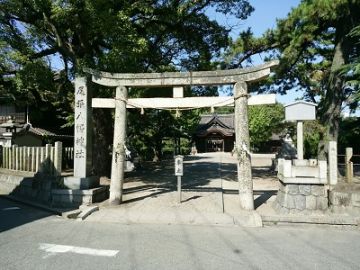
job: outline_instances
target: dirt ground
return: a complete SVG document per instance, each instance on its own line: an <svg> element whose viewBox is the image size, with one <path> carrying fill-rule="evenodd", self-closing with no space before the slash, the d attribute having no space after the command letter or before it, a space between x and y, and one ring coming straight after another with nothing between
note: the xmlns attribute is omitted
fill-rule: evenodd
<svg viewBox="0 0 360 270"><path fill-rule="evenodd" d="M163 161L159 163L146 163L132 172L126 173L124 185L123 204L124 207L145 211L162 210L165 212L174 208L179 208L191 211L223 213L233 213L239 210L239 203L236 158L229 153L207 153L184 157L184 175L182 178L182 183L181 204L178 203L178 195L176 189L177 179L174 173L174 160ZM269 204L273 201L278 189L278 181L276 177L276 172L272 171L269 167L252 167L254 192L255 208ZM102 178L101 184L109 184L109 180Z"/></svg>

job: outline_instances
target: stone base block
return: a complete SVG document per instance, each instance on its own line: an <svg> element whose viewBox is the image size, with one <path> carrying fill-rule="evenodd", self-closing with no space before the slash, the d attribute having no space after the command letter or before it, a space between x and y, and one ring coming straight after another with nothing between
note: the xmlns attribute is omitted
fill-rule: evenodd
<svg viewBox="0 0 360 270"><path fill-rule="evenodd" d="M53 206L63 207L85 205L89 205L93 203L102 201L108 198L108 187L97 187L97 188L81 190L79 189L56 189L52 190L52 202Z"/></svg>
<svg viewBox="0 0 360 270"><path fill-rule="evenodd" d="M314 212L324 211L328 209L328 196L326 187L324 185L306 184L287 184L280 181L280 187L278 192L277 197L274 203L274 207L277 212L281 214L297 214L302 213L306 214Z"/></svg>
<svg viewBox="0 0 360 270"><path fill-rule="evenodd" d="M78 189L91 189L99 186L99 181L100 181L99 177L95 176L91 176L82 178L78 177L70 176L72 177L64 177L64 182L63 180L64 185L66 188L75 190Z"/></svg>
<svg viewBox="0 0 360 270"><path fill-rule="evenodd" d="M360 211L360 185L356 184L350 184L338 183L333 190L330 191L329 199L332 207L332 211L338 213L344 213L348 212L350 213L354 212L359 213Z"/></svg>

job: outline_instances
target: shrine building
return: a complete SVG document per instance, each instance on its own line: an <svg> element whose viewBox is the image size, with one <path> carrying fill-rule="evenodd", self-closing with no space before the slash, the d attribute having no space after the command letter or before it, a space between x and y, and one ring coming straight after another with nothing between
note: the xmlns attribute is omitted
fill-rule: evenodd
<svg viewBox="0 0 360 270"><path fill-rule="evenodd" d="M198 153L209 152L231 152L234 147L235 138L234 119L234 114L211 114L207 115L202 115L197 129L194 134L194 139L196 146Z"/></svg>

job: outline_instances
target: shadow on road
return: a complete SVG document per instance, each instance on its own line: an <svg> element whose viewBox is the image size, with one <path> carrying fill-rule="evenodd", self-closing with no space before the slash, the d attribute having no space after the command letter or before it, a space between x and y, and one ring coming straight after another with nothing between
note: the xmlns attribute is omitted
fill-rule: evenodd
<svg viewBox="0 0 360 270"><path fill-rule="evenodd" d="M47 212L18 203L15 202L8 199L4 196L0 195L0 233L23 225L40 219L48 217L53 215L53 213Z"/></svg>

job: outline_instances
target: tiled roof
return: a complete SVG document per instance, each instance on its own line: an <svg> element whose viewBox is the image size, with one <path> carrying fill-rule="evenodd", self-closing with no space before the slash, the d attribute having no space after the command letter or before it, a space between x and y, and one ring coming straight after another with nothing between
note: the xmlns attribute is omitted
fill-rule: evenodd
<svg viewBox="0 0 360 270"><path fill-rule="evenodd" d="M211 120L215 118L226 126L230 128L234 128L234 114L210 114L208 115L201 115L201 119L200 120L199 125L203 125L208 124Z"/></svg>
<svg viewBox="0 0 360 270"><path fill-rule="evenodd" d="M202 115L199 124L196 134L199 136L205 136L210 133L214 132L218 132L224 135L225 136L232 136L234 133L234 114L213 114L209 115Z"/></svg>
<svg viewBox="0 0 360 270"><path fill-rule="evenodd" d="M68 135L59 135L52 132L44 129L42 128L32 127L32 125L30 124L26 124L22 130L21 130L17 133L18 135L30 133L41 137L50 137L67 138L71 138L74 136Z"/></svg>
<svg viewBox="0 0 360 270"><path fill-rule="evenodd" d="M58 135L54 133L44 129L40 128L29 127L31 128L27 131L36 135L43 136L56 136Z"/></svg>

